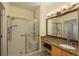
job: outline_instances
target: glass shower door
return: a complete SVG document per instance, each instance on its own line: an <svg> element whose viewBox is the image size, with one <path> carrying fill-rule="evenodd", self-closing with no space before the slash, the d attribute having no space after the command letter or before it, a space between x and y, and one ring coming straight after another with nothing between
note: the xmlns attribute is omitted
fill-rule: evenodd
<svg viewBox="0 0 79 59"><path fill-rule="evenodd" d="M38 50L39 45L38 40L38 35L35 33L39 32L37 30L38 27L36 27L37 23L36 25L35 21L26 21L26 46L25 44L26 48L26 53L31 52L37 50Z"/></svg>

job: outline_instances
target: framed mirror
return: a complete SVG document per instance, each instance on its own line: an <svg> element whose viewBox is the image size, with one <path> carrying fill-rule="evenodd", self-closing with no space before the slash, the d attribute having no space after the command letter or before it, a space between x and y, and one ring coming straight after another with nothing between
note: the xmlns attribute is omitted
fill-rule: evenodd
<svg viewBox="0 0 79 59"><path fill-rule="evenodd" d="M79 13L78 15L79 11L77 10L75 11L74 11L70 13L64 15L60 17L59 16L57 17L50 18L46 20L46 34L50 36L53 36L63 38L74 40L79 41L78 37L79 38L78 34L79 36L79 15L78 17Z"/></svg>

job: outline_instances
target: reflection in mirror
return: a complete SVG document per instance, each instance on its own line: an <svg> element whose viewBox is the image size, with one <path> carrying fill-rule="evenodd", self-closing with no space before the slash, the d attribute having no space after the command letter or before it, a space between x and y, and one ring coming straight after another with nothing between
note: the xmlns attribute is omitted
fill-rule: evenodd
<svg viewBox="0 0 79 59"><path fill-rule="evenodd" d="M51 20L48 20L48 35L59 37L62 37L62 24L58 22L53 22L52 18Z"/></svg>
<svg viewBox="0 0 79 59"><path fill-rule="evenodd" d="M57 23L53 23L51 24L52 28L52 36L57 36L57 32L58 28L57 27Z"/></svg>
<svg viewBox="0 0 79 59"><path fill-rule="evenodd" d="M70 12L70 13L60 16L47 19L47 35L58 37L69 39L71 39L71 40L79 42L79 11L77 10L73 12Z"/></svg>
<svg viewBox="0 0 79 59"><path fill-rule="evenodd" d="M54 36L61 37L62 36L62 32L61 23L52 23L52 35Z"/></svg>
<svg viewBox="0 0 79 59"><path fill-rule="evenodd" d="M73 40L77 40L77 34L78 36L77 31L77 20L76 19L72 19L74 20L66 21L64 23L64 34L65 38Z"/></svg>
<svg viewBox="0 0 79 59"><path fill-rule="evenodd" d="M60 23L58 23L58 33L57 31L58 35L56 36L61 37L62 37L62 24Z"/></svg>

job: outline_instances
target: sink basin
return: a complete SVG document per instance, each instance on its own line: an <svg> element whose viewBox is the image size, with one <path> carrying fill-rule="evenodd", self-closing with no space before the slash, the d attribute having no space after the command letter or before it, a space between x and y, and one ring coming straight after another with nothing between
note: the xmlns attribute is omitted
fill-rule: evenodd
<svg viewBox="0 0 79 59"><path fill-rule="evenodd" d="M61 47L68 49L75 50L75 48L69 45L65 44L60 44Z"/></svg>

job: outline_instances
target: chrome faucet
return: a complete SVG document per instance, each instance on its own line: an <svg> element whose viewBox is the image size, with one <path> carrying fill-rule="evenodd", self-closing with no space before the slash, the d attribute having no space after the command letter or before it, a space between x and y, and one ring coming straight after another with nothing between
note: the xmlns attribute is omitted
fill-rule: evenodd
<svg viewBox="0 0 79 59"><path fill-rule="evenodd" d="M69 38L67 38L67 44L72 45L72 44Z"/></svg>

